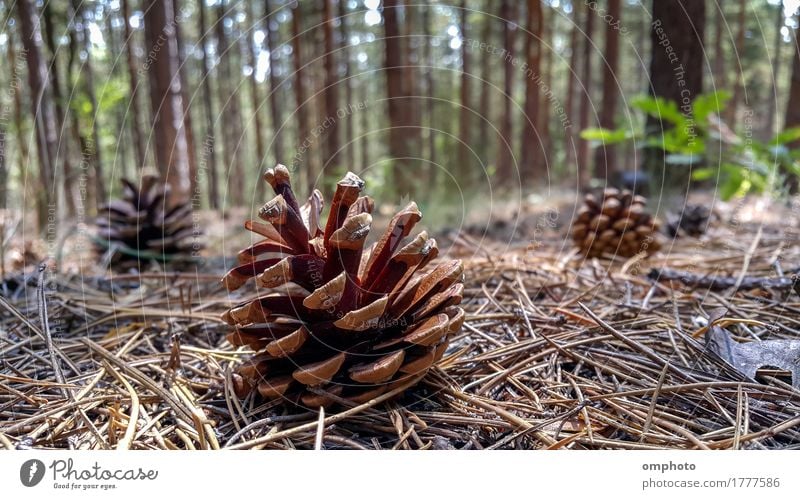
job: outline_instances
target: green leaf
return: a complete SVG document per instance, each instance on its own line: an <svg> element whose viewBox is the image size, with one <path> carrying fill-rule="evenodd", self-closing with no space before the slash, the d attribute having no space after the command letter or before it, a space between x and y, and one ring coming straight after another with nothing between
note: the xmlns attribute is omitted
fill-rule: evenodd
<svg viewBox="0 0 800 499"><path fill-rule="evenodd" d="M740 168L736 168L728 173L725 180L720 187L719 192L723 200L729 200L739 193L745 180Z"/></svg>
<svg viewBox="0 0 800 499"><path fill-rule="evenodd" d="M684 115L679 110L677 103L665 99L660 97L646 96L640 96L632 99L631 103L632 107L639 109L649 115L664 121L669 122L678 126L682 126L685 119Z"/></svg>
<svg viewBox="0 0 800 499"><path fill-rule="evenodd" d="M705 122L711 113L719 114L726 106L731 97L730 92L723 90L714 92L698 95L693 102L692 107L693 114L696 120L700 122Z"/></svg>
<svg viewBox="0 0 800 499"><path fill-rule="evenodd" d="M717 168L706 167L704 168L697 168L692 171L692 177L694 180L701 181L709 180L717 175Z"/></svg>
<svg viewBox="0 0 800 499"><path fill-rule="evenodd" d="M769 143L774 146L783 145L793 142L800 139L800 127L791 127L777 134Z"/></svg>
<svg viewBox="0 0 800 499"><path fill-rule="evenodd" d="M633 135L631 131L627 129L623 129L589 128L581 131L580 136L583 140L588 140L599 143L609 144L614 144L623 142L631 138Z"/></svg>

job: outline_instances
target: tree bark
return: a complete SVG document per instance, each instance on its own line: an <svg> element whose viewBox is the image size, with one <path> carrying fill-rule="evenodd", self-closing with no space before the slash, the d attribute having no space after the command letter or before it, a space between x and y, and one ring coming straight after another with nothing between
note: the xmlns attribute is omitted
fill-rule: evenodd
<svg viewBox="0 0 800 499"><path fill-rule="evenodd" d="M92 64L91 47L91 43L86 25L90 22L82 9L79 9L80 4L76 3L75 12L75 16L82 18L83 27L80 33L86 55L81 73L85 78L85 90L91 106L91 142L88 146L88 150L92 152L95 186L95 197L98 208L105 203L107 199L106 186L103 170L103 163L98 130L99 111L94 84L94 73Z"/></svg>
<svg viewBox="0 0 800 499"><path fill-rule="evenodd" d="M579 123L577 133L589 127L589 117L591 105L592 53L592 37L595 14L587 5L584 9L584 25L583 34L581 80L583 87L583 91L580 96ZM589 142L579 138L576 159L578 171L578 182L581 190L588 190L592 177L592 172L589 157Z"/></svg>
<svg viewBox="0 0 800 499"><path fill-rule="evenodd" d="M57 47L55 41L55 24L53 18L53 2L46 2L44 7L45 41L50 52L49 67L50 84L53 92L54 108L56 114L59 140L55 165L60 161L63 166L63 171L65 202L69 216L73 216L77 213L75 199L77 194L74 190L72 167L68 137L65 131L68 127L65 122L65 115L63 105L63 98L61 90L61 81L59 69L56 59Z"/></svg>
<svg viewBox="0 0 800 499"><path fill-rule="evenodd" d="M323 165L335 166L340 160L334 162L339 150L339 123L340 119L337 115L339 105L338 98L338 91L339 77L337 68L333 20L334 16L333 0L323 0L323 18L324 46L325 52L323 56L324 78L325 87L323 91L325 115L322 125L325 130L323 134Z"/></svg>
<svg viewBox="0 0 800 499"><path fill-rule="evenodd" d="M145 34L148 57L144 64L148 72L155 141L155 154L157 166L163 177L171 187L170 194L171 200L189 200L191 186L187 139L184 124L184 109L182 85L180 76L178 51L175 27L174 10L172 0L147 0L144 9Z"/></svg>
<svg viewBox="0 0 800 499"><path fill-rule="evenodd" d="M270 66L269 69L269 97L273 134L272 148L274 153L274 164L289 162L290 159L284 155L283 135L283 121L282 102L280 98L280 85L275 68L279 60L276 53L278 45L277 34L270 24L272 11L270 0L265 0L265 24L266 38L265 36L266 49L269 53Z"/></svg>
<svg viewBox="0 0 800 499"><path fill-rule="evenodd" d="M128 146L128 141L123 138L125 129L124 110L121 106L117 106L114 110L114 132L117 139L116 150L112 165L112 178L118 162L120 167L118 172L124 177L128 177L130 173L129 165ZM107 39L107 44L113 59L116 59L118 53L117 38L113 24L114 16L112 11L107 5L104 13L107 35L103 36ZM115 63L108 69L109 77L114 77L117 70L117 64Z"/></svg>
<svg viewBox="0 0 800 499"><path fill-rule="evenodd" d="M29 166L30 155L27 138L24 129L22 96L21 67L24 62L18 62L16 46L14 39L14 30L8 28L7 32L7 52L10 68L12 68L12 84L14 124L16 132L16 140L18 148L17 161L18 173L23 179ZM26 197L27 192L24 192L22 197Z"/></svg>
<svg viewBox="0 0 800 499"><path fill-rule="evenodd" d="M605 63L603 67L603 98L599 121L601 127L609 129L615 128L615 115L617 106L618 94L620 90L617 80L617 75L619 64L619 29L610 23L606 23L605 36ZM606 182L617 168L615 149L612 145L602 145L596 147L594 165L596 177ZM616 21L621 19L621 7L620 0L608 0L608 14Z"/></svg>
<svg viewBox="0 0 800 499"><path fill-rule="evenodd" d="M725 29L725 21L724 10L721 3L714 2L717 11L714 12L714 45L713 78L712 78L714 90L727 90L726 56L723 44Z"/></svg>
<svg viewBox="0 0 800 499"><path fill-rule="evenodd" d="M567 80L567 89L564 106L566 115L570 124L575 120L575 89L580 69L578 66L578 59L579 49L578 44L579 40L578 36L580 31L580 19L577 6L573 9L571 18L572 24L569 41L570 53ZM577 139L574 127L571 126L564 130L564 142L565 160L567 171L572 171L576 164L576 158L577 152L575 149L577 143Z"/></svg>
<svg viewBox="0 0 800 499"><path fill-rule="evenodd" d="M422 21L424 40L422 47L423 53L422 55L424 63L427 67L425 70L425 83L428 102L424 108L426 109L428 159L433 166L429 171L430 187L435 186L438 170L436 163L436 149L435 145L436 133L435 119L437 106L435 95L434 66L431 55L431 34L432 30L430 10L434 7L428 6L424 6L422 12Z"/></svg>
<svg viewBox="0 0 800 499"><path fill-rule="evenodd" d="M233 69L230 61L232 45L225 31L224 23L226 6L222 3L216 5L217 19L214 26L216 31L218 60L217 71L219 98L221 104L222 132L224 147L224 153L222 157L227 159L223 172L230 202L234 205L239 205L244 201L245 185L254 185L245 178L245 171L242 161L242 153L239 148L243 138L243 128L239 103L239 93L230 85L230 80L233 76Z"/></svg>
<svg viewBox="0 0 800 499"><path fill-rule="evenodd" d="M515 3L510 0L502 0L500 4L499 16L503 25L503 46L505 50L503 54L504 70L504 94L502 98L502 112L500 120L500 139L497 145L497 168L499 185L508 187L512 184L511 180L513 176L513 124L512 120L513 108L513 88L515 68L513 64L514 54L515 31L512 27L516 20Z"/></svg>
<svg viewBox="0 0 800 499"><path fill-rule="evenodd" d="M484 164L488 161L490 149L490 139L492 135L489 129L489 125L491 121L490 112L491 97L493 92L491 84L492 63L493 57L482 58L480 66L481 89L478 108L479 113L478 140L478 150L481 160ZM481 35L481 40L493 43L493 27L497 21L489 15L484 15L482 21L483 23ZM487 0L484 8L486 12L490 12L492 2Z"/></svg>
<svg viewBox="0 0 800 499"><path fill-rule="evenodd" d="M775 28L774 46L771 60L772 74L771 96L769 100L768 109L767 124L765 132L761 138L766 141L779 131L779 125L776 118L778 101L778 84L782 60L781 56L783 41L781 29L784 25L785 20L784 15L784 2L781 0L777 7L777 12Z"/></svg>
<svg viewBox="0 0 800 499"><path fill-rule="evenodd" d="M524 73L525 83L525 99L522 136L521 137L521 153L520 158L522 179L534 181L543 180L547 172L542 158L541 125L538 120L540 103L539 98L539 83L542 77L541 72L541 45L543 25L541 0L527 0L526 36L525 43L526 65Z"/></svg>
<svg viewBox="0 0 800 499"><path fill-rule="evenodd" d="M201 71L201 78L202 96L206 122L206 137L203 148L203 157L205 161L207 170L208 196L209 206L215 210L220 208L218 184L217 144L215 128L216 113L213 106L210 69L209 68L210 63L206 44L208 33L205 2L198 2L199 14L199 32L200 40L198 44L202 52Z"/></svg>
<svg viewBox="0 0 800 499"><path fill-rule="evenodd" d="M734 67L735 71L734 76L734 92L729 109L728 122L734 125L737 121L738 110L741 103L747 106L747 102L742 102L742 99L747 97L744 91L744 67L742 63L744 50L746 26L746 0L739 0L739 10L737 16L737 28L735 44L736 60Z"/></svg>
<svg viewBox="0 0 800 499"><path fill-rule="evenodd" d="M652 53L650 71L651 91L653 95L676 103L681 112L687 115L691 115L691 103L703 90L703 71L698 70L704 63L703 35L705 23L705 2L689 0L653 0L653 20L651 31ZM690 168L678 165L666 165L664 151L658 148L651 148L645 151L645 168L654 186L653 192L660 191L670 198L676 189L684 189L689 181L691 173ZM649 115L646 124L646 131L649 135L660 136L670 125Z"/></svg>
<svg viewBox="0 0 800 499"><path fill-rule="evenodd" d="M199 190L197 184L197 162L196 147L190 101L190 92L188 86L188 79L186 76L186 60L181 29L181 21L178 17L180 13L179 4L179 0L173 0L173 13L175 21L175 35L177 51L178 67L178 76L181 86L182 107L183 115L183 127L185 132L187 151L187 159L189 171L190 195L194 201Z"/></svg>
<svg viewBox="0 0 800 499"><path fill-rule="evenodd" d="M259 89L259 84L256 79L256 67L257 63L254 43L253 38L254 29L245 32L245 34L242 38L247 56L247 63L252 69L249 78L249 82L252 105L253 120L254 124L255 146L259 172L264 170L264 162L266 158L266 149L264 139L264 132L260 112L262 101ZM252 2L246 1L244 3L246 11L246 17L252 29L255 28L256 20L253 10Z"/></svg>
<svg viewBox="0 0 800 499"><path fill-rule="evenodd" d="M785 120L785 128L795 127L800 126L800 28L795 28L793 40L794 42L794 50L791 76L789 90L789 96L786 109ZM800 140L790 144L790 147L800 147ZM797 16L799 22L800 16Z"/></svg>
<svg viewBox="0 0 800 499"><path fill-rule="evenodd" d="M344 70L342 82L345 92L345 105L352 105L352 82L350 81L351 73L350 67L349 30L348 24L351 18L347 12L347 1L338 0L339 34L339 53L341 54L342 66ZM355 116L349 114L345 120L345 139L344 160L348 168L354 168L355 161L354 154L355 145L354 142L354 124Z"/></svg>
<svg viewBox="0 0 800 499"><path fill-rule="evenodd" d="M413 145L413 134L409 133L410 122L409 117L409 100L404 85L404 64L402 48L402 39L398 21L398 11L401 2L397 0L384 0L382 13L383 13L385 36L385 59L384 64L387 86L388 114L390 126L389 133L389 154L393 163L393 180L396 192L402 195L408 194L414 184L410 166L409 157L415 155L412 149Z"/></svg>
<svg viewBox="0 0 800 499"><path fill-rule="evenodd" d="M130 93L129 98L130 103L129 107L131 112L130 117L130 127L137 167L142 168L148 164L146 144L142 128L142 114L140 106L139 91L139 82L138 73L139 63L135 53L135 44L134 35L130 25L131 10L130 9L129 0L121 0L121 4L123 13L123 19L126 55Z"/></svg>
<svg viewBox="0 0 800 499"><path fill-rule="evenodd" d="M469 52L467 28L467 21L468 11L466 7L466 1L462 0L460 6L460 23L461 37L464 42L461 47L462 69L461 76L460 99L459 140L457 165L458 169L456 173L460 183L464 186L469 187L473 180L472 169L468 166L473 164L475 159L472 155L473 145L471 137L472 125L471 82L473 77L471 73L471 58Z"/></svg>
<svg viewBox="0 0 800 499"><path fill-rule="evenodd" d="M294 72L295 112L298 126L297 137L297 149L292 165L304 173L303 182L306 186L312 187L315 177L313 173L309 171L309 167L313 162L308 158L311 139L310 134L310 126L308 121L305 82L302 52L301 33L301 17L300 4L298 3L292 9L291 27L292 35L292 49Z"/></svg>
<svg viewBox="0 0 800 499"><path fill-rule="evenodd" d="M55 129L55 119L52 103L52 97L48 82L47 69L42 54L42 40L39 15L33 0L19 0L18 9L22 34L22 41L28 68L28 80L32 97L31 99L32 113L34 117L36 141L39 160L39 181L41 188L37 190L37 215L40 231L49 230L48 212L57 209L54 170L54 162L57 152L57 133Z"/></svg>
<svg viewBox="0 0 800 499"><path fill-rule="evenodd" d="M543 170L548 165L551 152L551 137L550 128L551 114L555 104L549 100L552 95L552 64L553 58L552 49L547 50L545 40L550 40L551 47L554 36L552 23L549 27L543 12L542 22L543 28L540 46L542 73L543 89L546 89L540 106L538 120L541 139L542 158L541 156Z"/></svg>

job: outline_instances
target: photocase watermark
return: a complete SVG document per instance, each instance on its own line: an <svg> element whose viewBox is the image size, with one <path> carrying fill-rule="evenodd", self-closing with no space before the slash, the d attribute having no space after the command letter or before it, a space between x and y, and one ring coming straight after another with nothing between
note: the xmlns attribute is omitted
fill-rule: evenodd
<svg viewBox="0 0 800 499"><path fill-rule="evenodd" d="M543 80L542 75L529 66L526 60L515 56L509 52L506 48L497 46L491 43L469 38L465 38L463 42L466 46L473 50L481 51L494 56L502 58L505 62L522 71L527 79L533 81L539 88L542 95L550 104L557 115L563 129L568 131L572 126L571 121L564 107L549 85Z"/></svg>
<svg viewBox="0 0 800 499"><path fill-rule="evenodd" d="M368 108L368 101L364 100L353 104L349 103L345 106L338 108L335 115L326 117L316 126L315 126L303 140L298 143L296 152L293 158L290 170L295 171L299 170L303 163L309 149L320 137L340 120L344 119Z"/></svg>
<svg viewBox="0 0 800 499"><path fill-rule="evenodd" d="M19 473L20 481L24 487L36 487L49 476L52 484L48 486L54 489L78 491L97 490L116 490L121 483L136 481L142 482L155 481L159 475L158 470L139 467L135 468L108 468L95 461L90 467L78 467L72 457L68 459L53 459L48 466L43 461L36 459L30 459L21 464Z"/></svg>

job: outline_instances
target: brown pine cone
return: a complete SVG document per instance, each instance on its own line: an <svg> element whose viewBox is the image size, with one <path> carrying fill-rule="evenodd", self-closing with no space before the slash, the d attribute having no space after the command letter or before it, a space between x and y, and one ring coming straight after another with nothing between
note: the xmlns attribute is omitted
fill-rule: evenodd
<svg viewBox="0 0 800 499"><path fill-rule="evenodd" d="M370 229L373 200L360 194L365 182L350 172L338 184L324 230L319 227L323 205L322 195L316 189L303 207L299 206L290 184L289 171L280 164L263 176L278 195L262 207L258 216L268 223L248 221L244 227L264 238L238 254L240 265L227 273L222 282L230 292L249 282L258 296L229 309L222 318L236 329L227 338L235 346L247 345L258 352L238 369L233 378L234 390L241 398L255 388L266 399L280 398L307 407L327 406L345 400L355 403L364 402L403 384L417 382L444 353L450 336L460 329L465 315L461 308L463 267L460 261L444 261L425 273L421 270L439 254L436 242L423 231L405 246L400 245L422 216L413 201L393 217L387 229L369 251L363 248Z"/></svg>
<svg viewBox="0 0 800 499"><path fill-rule="evenodd" d="M193 252L200 248L201 244L197 239L199 229L195 228L192 216L192 207L190 202L169 203L169 186L154 174L146 173L142 175L140 187L126 179L122 179L123 195L121 199L112 200L99 208L99 214L96 220L95 247L97 254L103 254L109 251L113 252L111 265L120 268L131 268L147 261L169 261L178 257L189 258Z"/></svg>
<svg viewBox="0 0 800 499"><path fill-rule="evenodd" d="M579 209L571 231L572 239L585 255L592 257L608 254L630 257L642 251L648 255L657 251L660 247L657 235L659 224L646 209L646 199L642 196L632 194L629 190L604 189L601 200L591 194L586 195L583 206Z"/></svg>

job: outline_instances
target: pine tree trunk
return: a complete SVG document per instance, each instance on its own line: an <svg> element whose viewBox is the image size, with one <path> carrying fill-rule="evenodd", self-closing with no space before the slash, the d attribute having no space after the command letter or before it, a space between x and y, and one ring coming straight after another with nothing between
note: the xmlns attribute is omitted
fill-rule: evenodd
<svg viewBox="0 0 800 499"><path fill-rule="evenodd" d="M478 137L478 151L482 163L487 164L490 150L490 139L493 134L489 131L489 125L491 121L490 112L490 98L493 93L493 89L491 85L491 79L492 61L495 57L482 57L480 65L481 90L480 94L478 110L479 114ZM497 21L492 17L485 14L482 20L483 24L480 38L488 43L494 43L493 36L493 27ZM493 3L487 0L484 11L489 12Z"/></svg>
<svg viewBox="0 0 800 499"><path fill-rule="evenodd" d="M468 11L466 7L466 1L462 0L460 6L460 22L461 38L466 41L461 45L462 70L461 75L460 100L459 137L457 167L456 175L463 188L471 186L473 178L472 169L468 166L474 164L475 159L472 155L473 142L471 138L472 124L471 84L473 76L471 72L471 57L469 53L467 26Z"/></svg>
<svg viewBox="0 0 800 499"><path fill-rule="evenodd" d="M579 52L578 47L580 27L580 18L577 7L572 10L572 24L569 41L570 53L567 80L567 89L564 107L566 116L569 121L569 127L564 130L564 142L565 160L567 171L572 171L576 164L576 152L575 148L578 140L574 126L571 125L575 120L575 89L580 69L578 66L578 56Z"/></svg>
<svg viewBox="0 0 800 499"><path fill-rule="evenodd" d="M742 61L745 47L746 17L746 0L739 0L739 9L737 17L737 28L735 44L736 59L734 78L734 92L729 109L728 121L733 127L737 123L738 111L741 104L747 105L747 102L741 102L745 98L744 89L744 68Z"/></svg>
<svg viewBox="0 0 800 499"><path fill-rule="evenodd" d="M295 169L300 169L303 173L303 183L307 186L312 186L315 178L314 173L308 170L312 162L309 159L311 138L310 133L310 127L307 116L308 108L306 101L306 83L304 75L304 63L302 55L301 30L301 14L299 2L292 9L291 29L292 33L292 51L294 70L294 75L295 113L298 126L297 135L296 155L293 159L293 165Z"/></svg>
<svg viewBox="0 0 800 499"><path fill-rule="evenodd" d="M605 61L603 68L603 95L602 106L599 119L601 127L609 129L615 128L615 116L619 90L617 75L619 64L619 29L610 23L606 23L605 34L605 49L604 53ZM594 164L596 177L606 182L617 168L615 149L612 145L600 145L595 150L595 159ZM621 9L620 0L608 0L608 15L615 20L621 20Z"/></svg>
<svg viewBox="0 0 800 499"><path fill-rule="evenodd" d="M192 93L189 91L187 73L187 65L181 31L181 24L179 4L179 0L173 0L173 15L176 20L175 27L175 35L177 51L178 67L178 73L181 84L181 90L183 118L183 126L185 133L187 149L187 156L191 197L194 200L198 192L197 179L197 165L196 146L190 102Z"/></svg>
<svg viewBox="0 0 800 499"><path fill-rule="evenodd" d="M111 174L112 178L118 176L129 177L130 171L128 160L128 141L124 140L118 140L116 145ZM107 35L104 35L109 49L114 58L119 54L117 43L117 37L113 26L114 16L112 10L107 8L104 13ZM118 105L114 111L114 133L115 137L122 137L124 133L125 127L124 114L125 110ZM108 71L109 78L116 78L117 63L113 65Z"/></svg>
<svg viewBox="0 0 800 499"><path fill-rule="evenodd" d="M106 185L103 170L103 163L98 131L99 127L99 112L94 83L94 73L92 64L91 47L87 26L89 21L86 17L80 14L84 11L76 9L76 17L82 17L83 28L80 33L86 55L81 72L85 79L85 90L91 106L91 140L86 148L92 152L94 174L96 203L98 208L107 201Z"/></svg>
<svg viewBox="0 0 800 499"><path fill-rule="evenodd" d="M525 41L526 65L524 73L525 85L525 98L522 134L520 140L522 149L520 157L521 169L521 174L526 184L546 180L545 164L542 158L541 125L538 120L539 114L539 83L542 77L541 72L541 43L543 26L541 0L527 0L526 36Z"/></svg>
<svg viewBox="0 0 800 499"><path fill-rule="evenodd" d="M207 27L205 2L198 2L199 14L199 25L200 39L198 46L202 52L201 79L203 106L205 111L206 127L206 137L203 148L203 156L207 170L208 194L209 206L215 210L220 208L218 184L217 141L215 129L215 121L217 117L213 107L211 74L209 68L210 63L208 55L207 43L208 31Z"/></svg>
<svg viewBox="0 0 800 499"><path fill-rule="evenodd" d="M583 86L583 90L580 96L580 102L578 126L576 134L589 127L589 118L591 105L592 71L592 36L595 13L587 6L584 10L584 27L583 32L581 80ZM588 189L592 178L592 172L589 157L589 142L580 138L578 142L576 159L578 171L578 179L579 185L582 190Z"/></svg>
<svg viewBox="0 0 800 499"><path fill-rule="evenodd" d="M651 91L653 95L676 103L681 112L687 115L691 114L691 101L703 92L703 72L696 69L703 67L704 59L703 35L705 23L705 3L691 0L653 0L653 21L651 33L652 53L650 69ZM685 189L691 174L690 168L682 165L669 165L665 163L664 151L658 148L651 148L645 151L645 168L654 184L654 191L663 192L669 199L677 189ZM649 116L646 123L646 131L657 138L669 127L668 123L657 118ZM672 50L665 50L665 39Z"/></svg>
<svg viewBox="0 0 800 499"><path fill-rule="evenodd" d="M265 167L264 162L266 158L266 149L264 139L264 129L260 112L262 101L259 89L259 84L256 79L256 67L257 63L253 37L254 28L256 21L251 1L244 2L247 20L253 29L247 30L242 38L242 42L245 46L245 51L247 55L247 63L252 69L249 77L250 93L254 127L255 141L255 151L257 156L258 168L259 171L264 171Z"/></svg>
<svg viewBox="0 0 800 499"><path fill-rule="evenodd" d="M553 46L552 42L554 37L552 23L549 27L543 12L542 23L542 36L540 46L542 74L543 90L549 93L543 93L538 117L539 129L541 139L542 159L542 168L546 168L551 159L551 138L550 127L551 115L554 103L550 102L549 98L552 94L552 74ZM550 45L550 49L545 48L546 45Z"/></svg>
<svg viewBox="0 0 800 499"><path fill-rule="evenodd" d="M784 124L785 128L796 127L800 126L800 28L795 28L793 39L794 50L788 100L787 104ZM788 145L793 148L800 148L800 140ZM796 189L797 180L795 176L793 181ZM800 16L797 16L797 21L800 21Z"/></svg>
<svg viewBox="0 0 800 499"><path fill-rule="evenodd" d="M171 187L170 197L175 200L189 200L191 186L187 139L184 124L184 108L182 83L180 78L178 48L175 30L174 10L172 0L147 0L144 9L144 21L148 57L144 64L148 71L154 135L156 162L159 170Z"/></svg>
<svg viewBox="0 0 800 499"><path fill-rule="evenodd" d="M724 10L722 4L714 2L715 11L712 12L714 20L714 37L713 84L714 88L721 90L728 90L726 67L726 56L723 44L726 28Z"/></svg>
<svg viewBox="0 0 800 499"><path fill-rule="evenodd" d="M412 136L409 132L409 100L404 88L404 64L402 48L402 38L398 21L398 11L400 3L398 0L385 0L383 4L383 13L385 36L385 60L384 64L387 85L388 113L390 127L389 132L389 154L393 163L393 180L396 192L402 196L408 194L414 184L413 175L409 170L410 163L409 156L415 155L412 149Z"/></svg>
<svg viewBox="0 0 800 499"><path fill-rule="evenodd" d="M136 42L130 24L131 11L130 9L129 0L121 0L124 30L126 56L129 84L130 118L130 127L137 167L142 168L146 166L148 162L146 152L146 145L141 123L143 119L139 101L139 82L138 73L139 63L136 56L135 51Z"/></svg>
<svg viewBox="0 0 800 499"><path fill-rule="evenodd" d="M32 97L31 102L39 161L39 180L40 188L36 192L38 222L40 231L48 230L48 211L57 209L54 173L54 162L57 152L57 132L55 128L55 118L52 105L51 91L48 84L47 69L42 54L42 40L39 17L34 0L19 0L18 6L24 51L24 57L27 61L28 71L28 81Z"/></svg>
<svg viewBox="0 0 800 499"><path fill-rule="evenodd" d="M763 140L768 140L779 131L778 121L776 117L778 101L778 84L782 60L781 54L782 50L783 40L781 29L784 25L785 20L784 13L784 2L781 0L776 9L777 14L776 18L774 44L773 53L771 58L772 76L771 95L769 99L768 109L767 124L765 131L762 135Z"/></svg>
<svg viewBox="0 0 800 499"><path fill-rule="evenodd" d="M436 116L437 103L435 95L434 66L431 55L431 35L432 29L430 12L433 7L427 6L423 8L422 15L423 37L424 41L422 45L423 55L423 64L427 66L425 70L425 83L428 103L425 107L426 111L428 159L431 165L436 165L436 148L435 144L436 134L435 116ZM429 184L432 189L435 185L438 174L438 168L435 166L429 169Z"/></svg>
<svg viewBox="0 0 800 499"><path fill-rule="evenodd" d="M17 154L17 167L20 178L24 178L30 163L30 154L28 146L28 140L24 129L22 95L22 67L26 61L18 61L16 46L14 38L14 31L10 29L6 31L8 37L6 42L9 65L12 70L13 79L12 83L14 126L16 133L16 141L18 149ZM27 199L27 190L22 193L22 197Z"/></svg>
<svg viewBox="0 0 800 499"><path fill-rule="evenodd" d="M325 87L323 91L325 116L322 125L325 129L322 139L323 143L323 163L329 167L341 164L341 159L337 155L339 151L339 116L337 116L339 104L338 99L338 91L339 77L337 69L333 21L334 17L334 11L333 0L323 0L323 20L324 44L325 52L323 56L324 80Z"/></svg>
<svg viewBox="0 0 800 499"><path fill-rule="evenodd" d="M53 94L54 106L57 122L58 134L60 138L67 136L64 109L62 104L63 100L61 89L61 81L59 68L55 55L57 51L55 40L55 28L53 20L53 2L47 2L44 7L45 41L50 54L49 66L50 83ZM70 154L69 141L63 139L58 141L56 164L60 161L63 165L64 197L68 215L73 217L76 213L76 198L77 194L74 190L72 167Z"/></svg>
<svg viewBox="0 0 800 499"><path fill-rule="evenodd" d="M353 105L352 84L350 80L351 74L350 66L349 31L348 24L353 16L348 16L346 1L338 0L339 34L339 52L341 55L342 65L344 69L344 73L341 82L345 90L345 107ZM345 119L345 138L344 161L349 169L355 168L354 147L354 120L357 118L352 114L348 114ZM359 111L363 113L366 111Z"/></svg>
<svg viewBox="0 0 800 499"><path fill-rule="evenodd" d="M291 158L286 157L284 153L283 134L284 123L283 122L282 102L280 98L280 84L274 67L279 63L279 58L276 53L278 45L277 34L271 25L271 20L273 12L269 0L265 0L265 27L266 35L265 39L266 45L266 49L269 53L270 64L269 73L269 99L271 115L273 134L272 148L274 153L274 163L288 163Z"/></svg>
<svg viewBox="0 0 800 499"><path fill-rule="evenodd" d="M511 29L512 25L516 20L515 3L510 0L502 0L500 4L499 16L503 25L503 47L505 51L503 55L504 73L504 94L502 98L502 112L500 120L500 139L497 145L497 176L500 185L508 187L512 184L512 179L517 176L513 166L513 124L512 120L513 106L513 82L516 68L511 64L515 56L514 49L515 31Z"/></svg>

